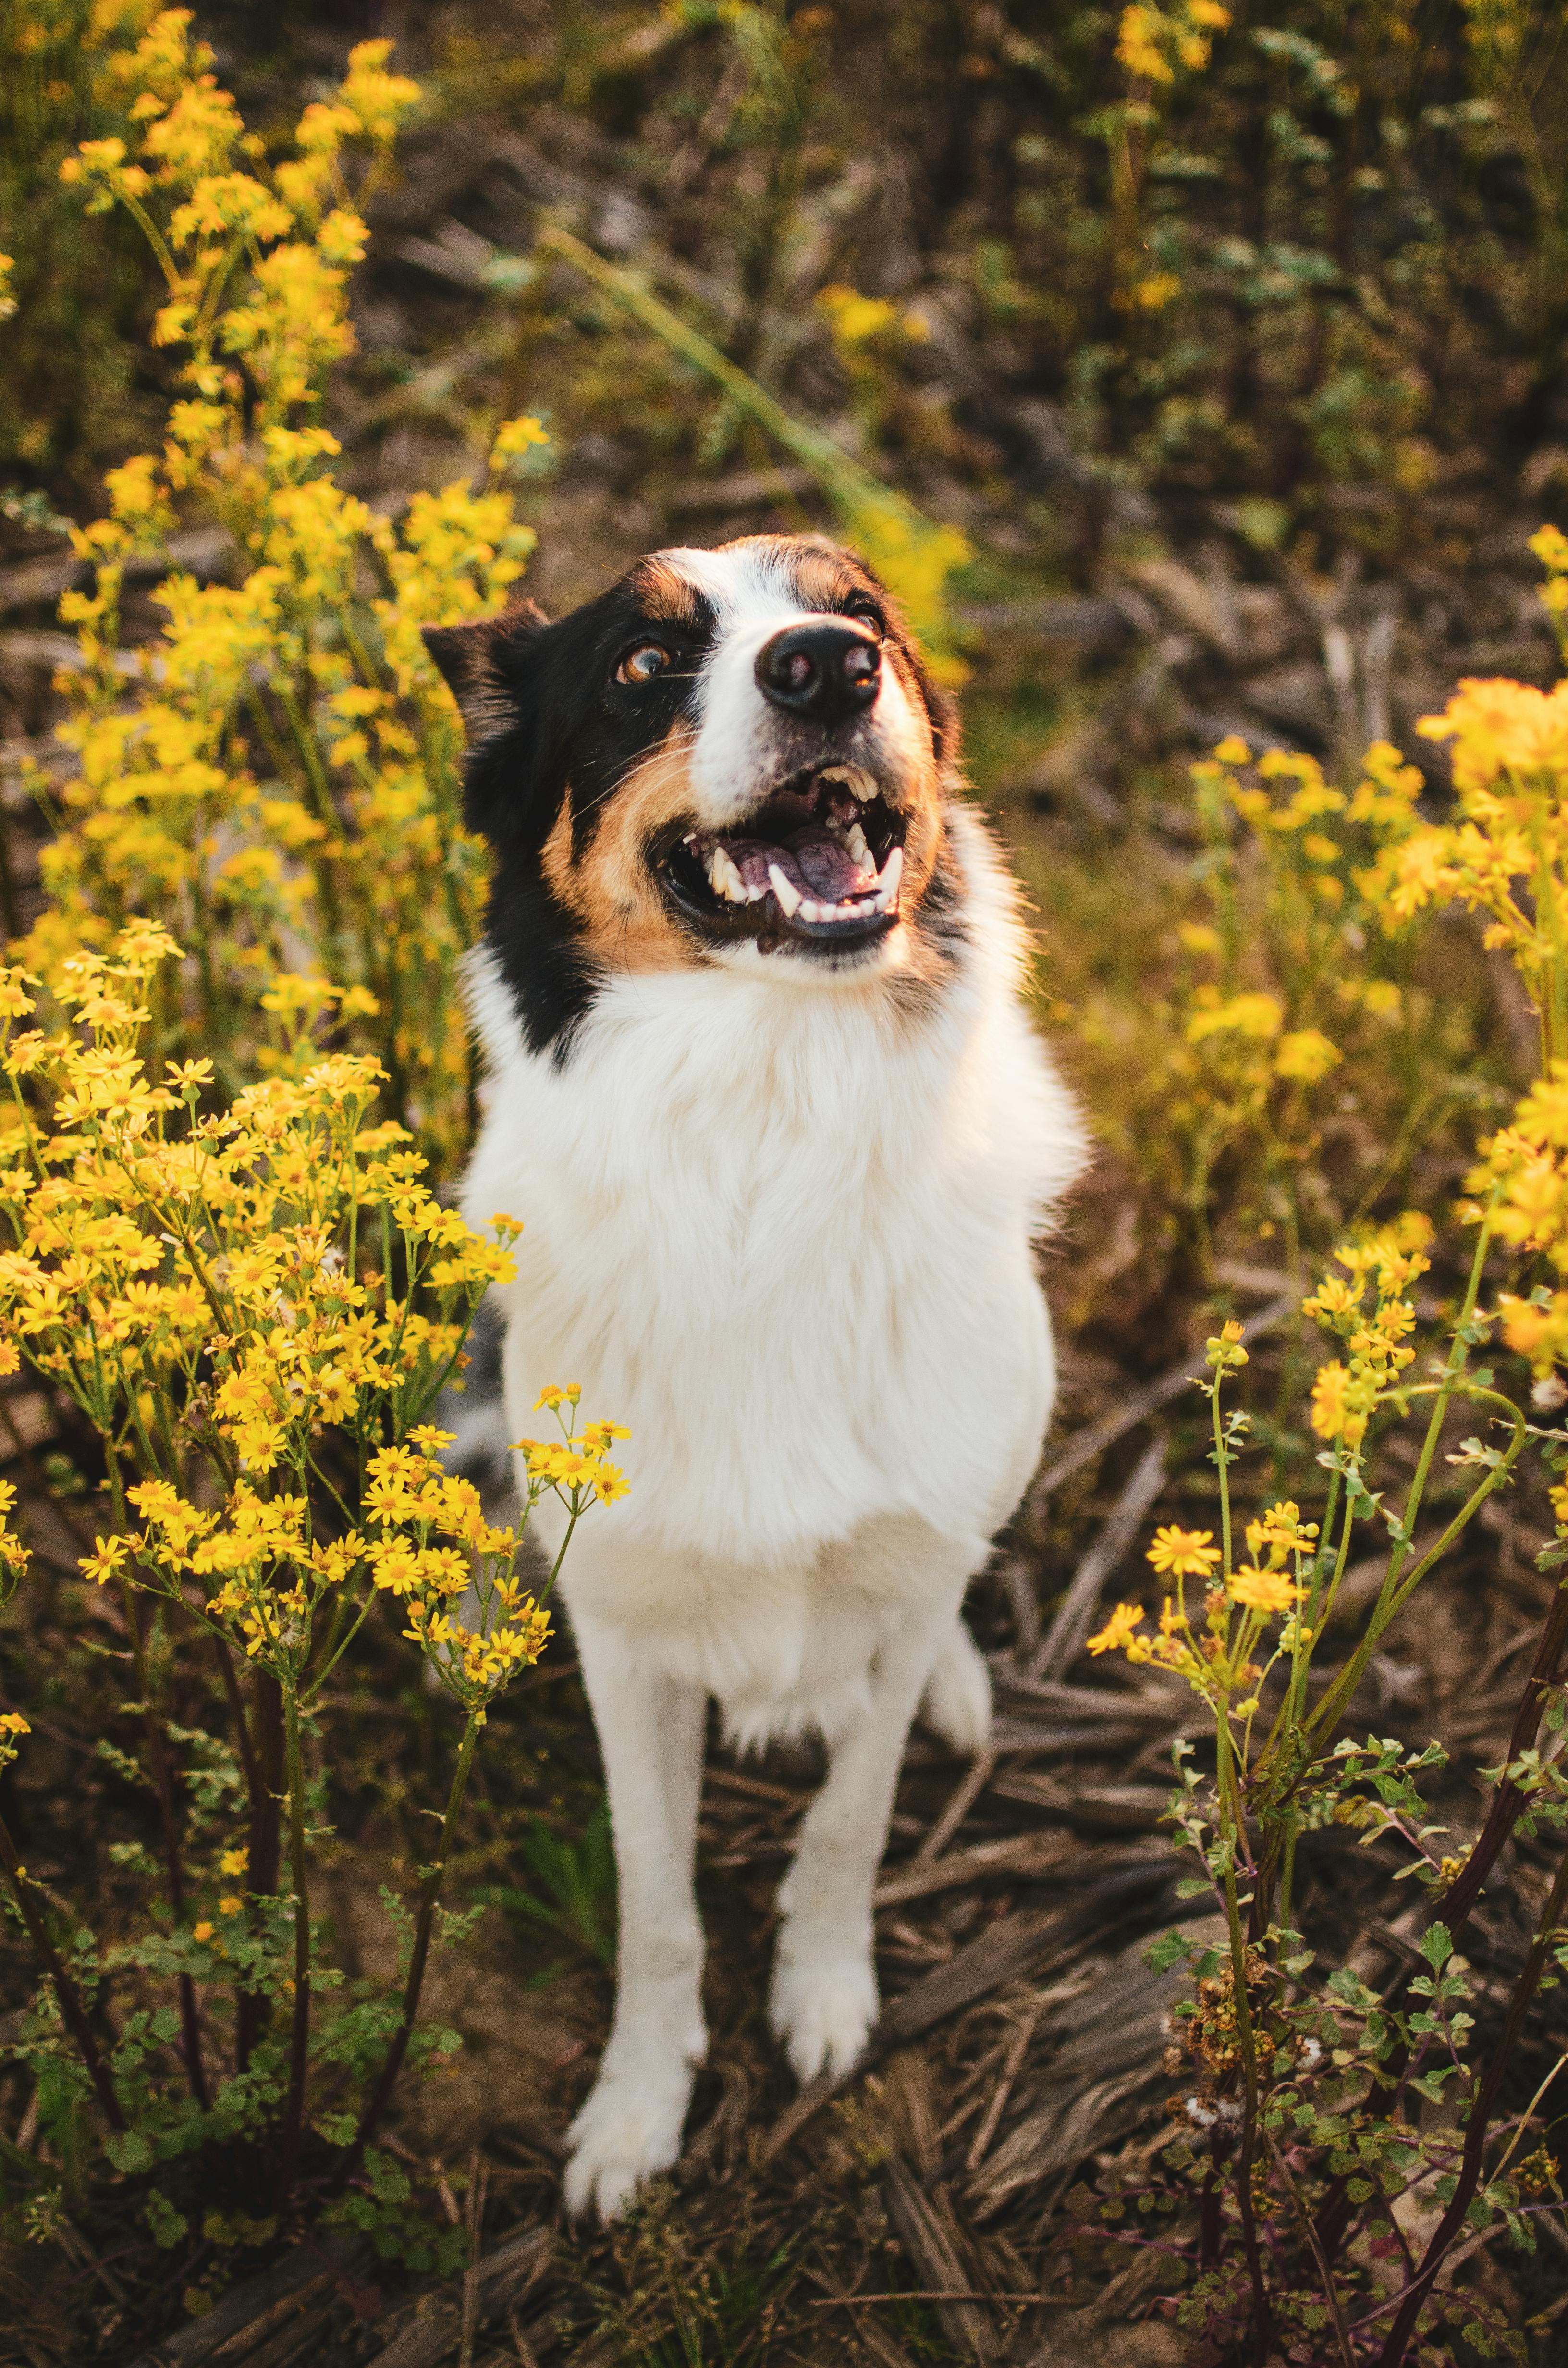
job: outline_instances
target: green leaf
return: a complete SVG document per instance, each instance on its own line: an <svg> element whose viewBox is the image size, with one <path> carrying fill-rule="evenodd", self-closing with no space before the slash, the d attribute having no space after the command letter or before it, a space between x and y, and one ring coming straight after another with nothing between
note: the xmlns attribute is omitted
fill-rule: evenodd
<svg viewBox="0 0 1568 2368"><path fill-rule="evenodd" d="M1436 1971L1440 1971L1453 1952L1453 1941L1449 1928L1440 1920L1437 1920L1428 1929L1419 1944L1422 1954Z"/></svg>
<svg viewBox="0 0 1568 2368"><path fill-rule="evenodd" d="M155 2244L162 2249L173 2248L189 2230L187 2219L161 2191L154 2189L149 2192L143 2209L144 2217Z"/></svg>
<svg viewBox="0 0 1568 2368"><path fill-rule="evenodd" d="M106 2153L118 2169L124 2173L133 2173L149 2168L154 2158L152 2142L142 2132L132 2129L119 2133L110 2133L104 2141Z"/></svg>

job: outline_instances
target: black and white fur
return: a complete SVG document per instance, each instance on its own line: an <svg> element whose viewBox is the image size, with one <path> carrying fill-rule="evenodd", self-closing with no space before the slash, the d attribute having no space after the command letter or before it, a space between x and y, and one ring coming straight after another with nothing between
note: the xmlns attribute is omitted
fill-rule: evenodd
<svg viewBox="0 0 1568 2368"><path fill-rule="evenodd" d="M676 2155L705 2029L692 1859L708 1699L736 1743L819 1732L830 1764L781 1889L770 2017L801 2080L852 2065L879 2010L870 1903L907 1732L917 1707L961 1750L983 1745L991 1713L987 1672L960 1618L965 1588L1028 1482L1052 1405L1054 1353L1032 1247L1083 1160L1082 1129L1019 999L1028 946L1009 874L960 783L950 710L928 681L883 589L858 561L814 538L752 538L715 551L666 550L558 624L530 610L430 639L470 723L469 815L495 848L494 892L472 995L490 1072L486 1113L463 1198L475 1224L504 1209L526 1220L517 1281L504 1291L506 1436L528 1431L542 1384L578 1380L584 1411L629 1422L629 1497L582 1524L561 1579L604 1753L619 1868L620 1931L616 2018L596 2086L572 2128L567 2203L608 2214Z"/></svg>

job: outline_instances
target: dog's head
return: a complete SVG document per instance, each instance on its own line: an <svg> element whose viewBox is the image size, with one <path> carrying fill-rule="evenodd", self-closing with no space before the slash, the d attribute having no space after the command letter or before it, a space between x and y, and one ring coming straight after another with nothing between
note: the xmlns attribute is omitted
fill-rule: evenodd
<svg viewBox="0 0 1568 2368"><path fill-rule="evenodd" d="M457 695L468 726L467 818L497 851L490 933L534 1049L563 1045L601 979L618 973L722 966L850 988L891 973L929 977L947 960L952 920L944 811L955 755L951 711L931 683L886 591L859 560L819 537L753 537L710 551L670 549L640 562L610 590L553 624L527 602L485 623L427 632L430 651Z"/></svg>

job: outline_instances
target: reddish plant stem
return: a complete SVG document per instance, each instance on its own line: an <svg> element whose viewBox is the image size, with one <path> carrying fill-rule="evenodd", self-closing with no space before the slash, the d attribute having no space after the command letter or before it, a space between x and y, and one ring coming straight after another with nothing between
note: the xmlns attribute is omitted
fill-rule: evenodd
<svg viewBox="0 0 1568 2368"><path fill-rule="evenodd" d="M345 2163L334 2176L333 2192L339 2192L356 2173L365 2150L390 2103L415 2027L449 1851L465 1792L480 1729L472 1713L464 1733L445 1813L436 1858L425 1873L409 1965L404 1984L402 2014L374 2089L366 2106Z"/></svg>
<svg viewBox="0 0 1568 2368"><path fill-rule="evenodd" d="M122 1601L134 1658L153 1790L158 1802L169 1905L176 1927L183 1925L187 1900L181 1825L175 1774L165 1723L152 1699L151 1671L132 1581L122 1574ZM204 2111L210 2102L195 1987L189 1973L176 1975L183 2056L192 2097ZM124 1511L118 1468L111 1456L111 1475L115 1495L117 1526L124 1535Z"/></svg>
<svg viewBox="0 0 1568 2368"><path fill-rule="evenodd" d="M214 1632L212 1638L215 1655L233 1725L235 1744L246 1789L247 1801L253 1816L257 1787L257 1763L232 1655L225 1639Z"/></svg>
<svg viewBox="0 0 1568 2368"><path fill-rule="evenodd" d="M1461 1872L1440 1904L1450 1936L1456 1936L1469 1919L1485 1881L1527 1806L1528 1795L1507 1778L1496 1788L1484 1825ZM1556 1682L1568 1635L1568 1587L1558 1588L1516 1712L1504 1764L1514 1765L1535 1743L1547 1690ZM1329 2182L1315 2221L1317 2243L1331 2262L1344 2241L1352 2217L1346 2174ZM1409 2061L1409 2047L1399 2042L1359 2100L1356 2112L1364 2118L1381 2114L1397 2099ZM1392 1979L1383 2002L1391 2009L1400 2005L1416 1966L1406 1964Z"/></svg>
<svg viewBox="0 0 1568 2368"><path fill-rule="evenodd" d="M309 1902L306 1885L303 1760L296 1695L291 1690L285 1700L285 1754L290 1816L290 1876L294 1903L294 1952L293 1994L290 2045L290 2075L277 2150L277 2204L285 2207L297 2173L301 2138L308 2057L311 1984Z"/></svg>
<svg viewBox="0 0 1568 2368"><path fill-rule="evenodd" d="M1452 1932L1468 1918L1486 1878L1525 1808L1528 1796L1506 1777L1495 1791L1486 1820L1465 1864L1443 1901L1444 1918ZM1511 1730L1505 1765L1513 1765L1535 1744L1547 1691L1555 1683L1564 1647L1568 1645L1568 1587L1560 1586L1544 1626Z"/></svg>
<svg viewBox="0 0 1568 2368"><path fill-rule="evenodd" d="M257 1669L254 1712L255 1738L248 1774L250 1816L246 1885L254 1897L267 1898L277 1891L280 1848L280 1798L283 1788L284 1725L281 1691L273 1678ZM244 2073L267 2020L267 2001L259 1991L246 1989L240 1992L236 2009L235 2071ZM243 1726L243 1703L238 1715Z"/></svg>
<svg viewBox="0 0 1568 2368"><path fill-rule="evenodd" d="M1377 2368L1403 2368L1408 2343L1427 2294L1456 2237L1462 2227L1480 2184L1488 2129L1506 2074L1545 1968L1552 1935L1561 1924L1568 1894L1568 1854L1563 1853L1538 1929L1513 1992L1505 2026L1471 2109L1456 2190L1428 2244L1420 2267L1404 2295L1377 2363Z"/></svg>
<svg viewBox="0 0 1568 2368"><path fill-rule="evenodd" d="M0 1860L40 1964L54 1987L62 2019L88 2074L110 2127L118 2133L125 2132L126 2121L116 2096L108 2066L93 2032L79 1993L48 1932L47 1927L29 1892L23 1867L7 1827L0 1818Z"/></svg>
<svg viewBox="0 0 1568 2368"><path fill-rule="evenodd" d="M1210 2134L1210 2163L1206 2173L1199 2207L1199 2260L1200 2269L1211 2269L1218 2259L1221 2226L1223 2159L1218 2130Z"/></svg>

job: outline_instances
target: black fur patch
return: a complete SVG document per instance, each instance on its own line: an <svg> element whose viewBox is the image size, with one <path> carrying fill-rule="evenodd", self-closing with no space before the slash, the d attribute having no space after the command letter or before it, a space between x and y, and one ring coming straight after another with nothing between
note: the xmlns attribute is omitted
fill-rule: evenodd
<svg viewBox="0 0 1568 2368"><path fill-rule="evenodd" d="M632 569L608 591L553 623L528 599L480 624L426 631L425 641L461 707L471 739L464 780L466 820L496 853L485 928L530 1049L563 1063L602 981L581 923L556 897L543 875L540 856L566 801L574 860L588 848L609 801L634 767L694 712L699 669L715 631L712 606L699 590L681 584L672 603L670 572L655 561ZM957 720L951 702L928 678L874 575L849 554L836 552L857 584L873 593L911 661L939 757L956 755ZM657 641L674 660L666 672L643 684L619 684L616 669L642 641ZM932 882L937 903L927 926L944 950L955 928L951 883ZM834 548L814 536L800 541L824 552Z"/></svg>
<svg viewBox="0 0 1568 2368"><path fill-rule="evenodd" d="M465 818L496 852L486 928L530 1049L563 1062L600 982L577 918L554 896L540 867L542 849L568 797L574 859L590 845L604 810L623 780L689 711L696 689L696 666L712 632L712 609L698 597L689 624L649 617L639 600L635 570L608 592L551 624L529 603L483 625L427 632L426 645L460 700L472 737L465 772ZM657 639L676 659L668 673L641 687L617 683L616 668L640 640Z"/></svg>

